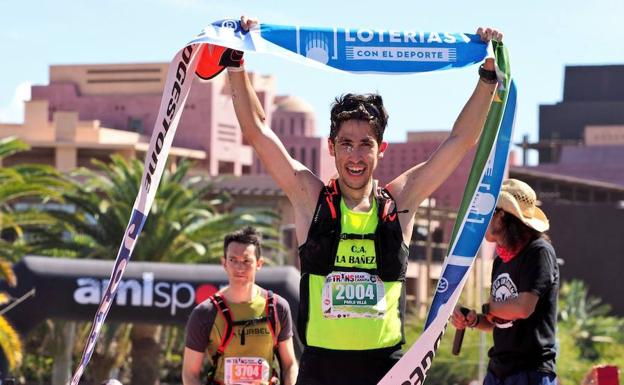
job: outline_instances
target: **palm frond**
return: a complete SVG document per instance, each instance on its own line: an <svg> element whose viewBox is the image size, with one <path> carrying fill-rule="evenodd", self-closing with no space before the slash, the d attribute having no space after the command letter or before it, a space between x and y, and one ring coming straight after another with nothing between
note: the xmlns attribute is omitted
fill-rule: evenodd
<svg viewBox="0 0 624 385"><path fill-rule="evenodd" d="M10 302L11 301L11 297L8 293L4 292L0 292L0 306L4 305Z"/></svg>
<svg viewBox="0 0 624 385"><path fill-rule="evenodd" d="M19 152L27 150L30 148L27 143L13 136L9 136L11 137L0 138L0 158L4 158Z"/></svg>
<svg viewBox="0 0 624 385"><path fill-rule="evenodd" d="M4 316L0 316L0 347L2 349L11 369L14 369L21 365L22 359L22 342L16 330L12 327Z"/></svg>
<svg viewBox="0 0 624 385"><path fill-rule="evenodd" d="M4 259L0 258L0 279L5 280L9 286L14 287L17 285L17 279L14 272L13 271L12 266L10 262Z"/></svg>

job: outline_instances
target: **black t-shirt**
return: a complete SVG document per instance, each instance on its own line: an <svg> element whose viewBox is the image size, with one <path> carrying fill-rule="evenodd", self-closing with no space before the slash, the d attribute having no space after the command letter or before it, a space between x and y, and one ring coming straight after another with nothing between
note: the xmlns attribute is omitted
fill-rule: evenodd
<svg viewBox="0 0 624 385"><path fill-rule="evenodd" d="M218 347L219 341L210 341L210 334L217 315L217 310L211 301L208 299L195 307L190 316L186 328L186 347L199 352L204 352L211 343ZM290 309L288 302L281 296L274 294L276 300L277 314L280 326L279 333L277 337L278 342L284 341L293 336L292 323ZM264 297L266 293L265 289L261 289L258 295Z"/></svg>
<svg viewBox="0 0 624 385"><path fill-rule="evenodd" d="M555 374L557 303L559 284L559 272L555 252L551 244L545 240L540 238L531 242L516 256L505 264L498 256L493 262L491 300L497 302L516 297L523 292L531 292L539 297L534 311L528 318L515 320L509 323L506 328L495 327L493 331L494 344L489 353L489 368L497 377L502 378L519 371L534 370Z"/></svg>

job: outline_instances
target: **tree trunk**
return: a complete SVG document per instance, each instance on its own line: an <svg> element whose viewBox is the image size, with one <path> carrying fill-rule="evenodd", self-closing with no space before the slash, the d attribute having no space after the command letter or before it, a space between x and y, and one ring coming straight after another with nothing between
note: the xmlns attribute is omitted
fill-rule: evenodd
<svg viewBox="0 0 624 385"><path fill-rule="evenodd" d="M76 322L72 321L64 321L56 320L53 327L54 339L55 343L53 349L53 361L51 383L53 385L66 385L70 380L72 365L72 347L73 347L76 334Z"/></svg>
<svg viewBox="0 0 624 385"><path fill-rule="evenodd" d="M149 324L135 323L132 328L131 335L132 346L131 353L132 362L131 369L131 385L160 385L160 335L163 328L159 325L153 325Z"/></svg>
<svg viewBox="0 0 624 385"><path fill-rule="evenodd" d="M129 324L121 324L112 322L104 326L108 328L103 332L96 348L92 355L90 363L88 367L89 377L94 384L99 384L103 381L109 379L114 372L118 372L121 365L127 361L129 354L130 338L128 330L132 326Z"/></svg>

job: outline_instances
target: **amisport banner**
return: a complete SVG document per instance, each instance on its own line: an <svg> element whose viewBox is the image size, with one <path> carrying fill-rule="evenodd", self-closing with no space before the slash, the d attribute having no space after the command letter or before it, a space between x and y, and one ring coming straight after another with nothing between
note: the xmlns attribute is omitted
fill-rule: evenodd
<svg viewBox="0 0 624 385"><path fill-rule="evenodd" d="M211 49L215 46L227 47L243 51L253 51L282 56L290 60L326 69L331 69L353 73L382 73L401 74L458 68L481 62L488 54L490 44L483 43L478 35L459 33L386 30L306 27L265 24L258 25L249 32L243 31L238 20L220 20L208 26L177 53L170 64L155 127L148 147L140 189L132 209L132 213L121 243L109 281L97 311L79 363L71 380L71 385L77 385L94 350L96 342L138 238L151 208L184 106L192 85L192 80L201 59L206 60L210 55L201 55L203 49ZM216 76L224 68L221 68L212 75ZM218 68L218 63L212 63L214 68ZM218 62L218 57L211 57Z"/></svg>
<svg viewBox="0 0 624 385"><path fill-rule="evenodd" d="M494 210L506 169L515 113L517 94L515 85L511 78L507 51L503 44L495 44L495 48L499 86L487 118L460 207L451 240L450 246L425 325L425 329L418 339L395 366L387 374L377 385L414 385L423 383L430 368L450 317L458 301Z"/></svg>

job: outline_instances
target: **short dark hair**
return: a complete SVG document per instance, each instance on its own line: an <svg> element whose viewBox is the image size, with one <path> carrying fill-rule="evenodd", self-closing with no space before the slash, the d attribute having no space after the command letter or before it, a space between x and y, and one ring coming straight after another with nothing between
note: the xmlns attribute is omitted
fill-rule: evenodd
<svg viewBox="0 0 624 385"><path fill-rule="evenodd" d="M344 121L353 120L358 120L367 121L373 128L375 132L375 138L378 143L383 142L383 136L387 123L389 117L383 105L383 101L380 95L375 93L365 94L356 94L348 93L335 98L331 106L330 121L331 119L330 133L329 137L334 142L341 125Z"/></svg>
<svg viewBox="0 0 624 385"><path fill-rule="evenodd" d="M246 245L254 245L256 249L255 250L256 257L260 258L262 254L261 251L261 244L262 236L260 232L255 228L250 226L246 226L246 227L230 233L225 236L224 241L224 245L223 252L225 257L227 249L229 244L233 242L240 243Z"/></svg>
<svg viewBox="0 0 624 385"><path fill-rule="evenodd" d="M523 223L520 219L513 215L500 209L496 209L503 212L503 215L501 219L502 227L502 235L505 246L512 250L515 250L528 242L530 242L538 238L543 238L550 242L550 239L546 233L539 232Z"/></svg>

